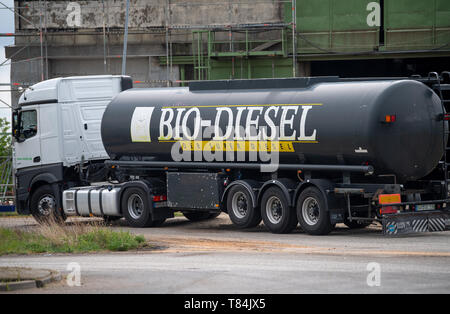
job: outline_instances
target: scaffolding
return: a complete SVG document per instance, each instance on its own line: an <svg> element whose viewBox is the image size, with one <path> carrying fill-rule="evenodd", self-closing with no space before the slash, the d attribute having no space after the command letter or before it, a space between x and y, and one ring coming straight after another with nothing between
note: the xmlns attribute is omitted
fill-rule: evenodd
<svg viewBox="0 0 450 314"><path fill-rule="evenodd" d="M194 80L207 80L211 78L212 60L222 58L231 60L231 69L232 73L231 78L236 78L235 74L237 64L236 59L248 59L252 57L289 57L288 44L288 37L287 35L290 30L289 24L278 24L250 25L240 25L226 28L202 29L196 29L192 30L192 57L194 69ZM258 35L271 32L275 34L271 38L264 38ZM293 75L295 75L295 67L293 63ZM248 68L251 62L247 62ZM252 72L248 69L247 73Z"/></svg>
<svg viewBox="0 0 450 314"><path fill-rule="evenodd" d="M263 0L247 1L237 0L202 2L181 2L175 3L170 0L166 0L163 11L165 21L162 27L134 27L128 31L130 35L148 34L165 37L165 56L160 56L165 63L167 74L167 80L155 80L154 82L165 81L165 85L170 86L183 82L184 73L180 73L181 80L173 81L175 59L185 57L191 57L194 68L194 78L200 80L205 80L210 77L211 67L211 58L232 58L282 55L287 57L287 33L296 31L292 23L286 24L280 23L229 25L186 25L172 24L172 18L171 5L184 5L195 6L228 4L230 9L229 16L233 15L231 8L236 5L278 4L280 8L286 3L295 4L295 0ZM32 46L39 45L39 56L31 56L25 59L9 62L11 63L39 61L40 75L40 80L50 79L48 53L49 37L62 36L102 36L103 42L103 53L102 57L104 74L111 73L111 60L119 58L125 63L124 55L111 55L110 36L126 36L127 23L124 28L110 27L110 16L115 8L124 9L122 5L105 5L105 0L99 1L92 1L89 6L96 7L101 14L101 28L93 30L74 31L70 29L48 29L49 17L48 11L49 5L48 0L39 0L14 8L7 7L1 0L0 5L14 13L18 19L29 26L14 33L0 34L0 36L11 36L33 38L37 38L39 41L31 40L12 55L11 59L22 51ZM192 44L192 56L184 56L174 53L174 37L182 34L188 34L193 37L190 43L186 41L186 45ZM258 48L251 45L258 44L258 40L253 40L249 38L255 30L268 31L275 27L283 30L276 40L260 40ZM21 12L31 7L37 13L39 17L24 16ZM217 35L223 32L230 32L229 40L218 40ZM38 82L17 82L11 87L28 86ZM245 33L245 38L241 40L235 40L235 33ZM223 51L215 49L223 44L229 45L230 49ZM283 47L275 50L268 50L271 46L282 43ZM136 81L142 83L153 82L150 77L146 80ZM130 8L140 7L135 3L131 3ZM292 45L291 57L295 52L295 46ZM65 57L51 56L52 60ZM76 56L81 59L91 56ZM100 55L92 57L100 59ZM134 58L132 54L127 58Z"/></svg>
<svg viewBox="0 0 450 314"><path fill-rule="evenodd" d="M0 212L8 212L15 211L14 205L14 198L15 200L14 194L13 173L12 156L0 156Z"/></svg>
<svg viewBox="0 0 450 314"><path fill-rule="evenodd" d="M240 63L238 59L245 59L282 56L290 59L292 66L289 76L298 76L296 65L301 61L332 60L395 58L404 57L406 53L422 57L429 53L438 56L446 57L450 55L449 42L450 29L447 24L439 28L433 24L431 37L421 36L417 39L411 39L407 46L401 39L398 44L406 48L398 50L390 50L385 47L398 47L393 43L387 44L378 41L379 35L397 34L397 38L404 35L409 37L418 32L426 33L426 29L412 27L405 30L398 29L388 30L381 28L366 29L365 25L353 26L359 23L365 23L366 6L360 8L358 21L351 17L345 18L346 11L354 13L355 1L343 1L341 9L336 12L331 5L329 10L302 19L301 15L312 10L296 10L304 7L309 1L285 0L212 0L206 1L190 0L162 0L147 2L136 0L130 3L130 8L136 10L148 10L149 3L156 4L160 17L158 23L147 23L145 27L138 23L129 29L129 35L151 35L165 43L165 52L160 58L160 65L165 65L167 73L164 85L169 86L187 81L186 69L180 67L180 80L174 79L174 66L182 63L194 67L192 79L210 79L215 59L231 59L230 70L235 72ZM117 25L117 11L124 11L124 1L88 1L82 8L89 8L97 24L90 28L82 29L49 26L50 15L47 9L66 4L62 1L37 0L36 1L16 1L20 5L15 8L9 8L0 1L0 6L13 12L23 24L13 33L0 35L30 38L11 58L31 46L39 46L39 52L11 63L26 62L39 62L41 80L49 78L49 59L58 59L69 57L62 55L49 57L49 45L53 39L59 36L103 36L95 39L98 43L103 42L103 55L76 55L78 59L91 58L103 60L103 73L112 73L112 60L121 58L123 62L133 57L143 57L130 54L125 58L121 55L113 53L112 41L126 34L123 25ZM239 21L233 18L242 5L248 7L265 5L280 11L279 18L272 20L285 21L285 25L279 25L282 30L278 37L260 43L255 47L251 47L253 41L250 37L255 27L268 32L276 24L247 24L237 25ZM217 13L218 21L224 23L228 19L231 25L210 24L216 20L204 15L205 24L201 24L201 18L196 22L202 25L181 25L180 18L176 22L177 14L187 8L201 8L201 6L215 6L225 10ZM180 48L179 35L191 36L190 40L183 41L184 46L193 45L188 54ZM432 46L416 50L412 49L421 43L432 42ZM333 26L333 14L339 15L341 21L337 27ZM140 83L161 82L148 77L140 80ZM27 86L37 82L14 82L22 86ZM229 38L219 38L219 33L229 33ZM24 13L31 8L35 15L31 16ZM325 25L320 25L321 21L328 21ZM443 12L447 12L445 8L439 8ZM155 55L148 54L144 57L150 57ZM297 23L297 18L301 19L301 23Z"/></svg>

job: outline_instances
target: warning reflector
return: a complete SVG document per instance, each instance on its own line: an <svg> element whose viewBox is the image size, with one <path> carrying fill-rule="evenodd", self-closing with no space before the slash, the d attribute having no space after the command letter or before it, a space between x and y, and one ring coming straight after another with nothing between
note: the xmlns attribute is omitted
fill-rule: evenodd
<svg viewBox="0 0 450 314"><path fill-rule="evenodd" d="M394 204L401 203L401 195L399 194L382 194L380 195L379 196L379 204Z"/></svg>

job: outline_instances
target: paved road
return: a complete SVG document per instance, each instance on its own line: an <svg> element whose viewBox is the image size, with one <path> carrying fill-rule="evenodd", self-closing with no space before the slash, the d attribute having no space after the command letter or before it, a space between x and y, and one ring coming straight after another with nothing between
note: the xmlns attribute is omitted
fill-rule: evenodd
<svg viewBox="0 0 450 314"><path fill-rule="evenodd" d="M39 256L16 256L0 257L0 266L23 266L54 269L69 273L66 269L69 263L76 262L81 266L81 287L68 287L66 283L53 284L41 290L30 290L26 292L61 293L286 293L344 293L395 293L400 292L423 293L450 293L450 232L422 234L406 237L388 238L381 235L379 228L375 227L358 231L351 231L341 225L330 236L318 237L307 236L300 229L289 235L275 235L267 232L262 225L249 231L236 230L224 214L211 222L191 223L183 218L171 219L162 228L148 229L129 229L123 220L110 227L145 235L158 249L140 252L100 254ZM378 263L380 270L380 286L370 287L367 283L367 276L374 272L366 270L369 263ZM14 228L34 227L34 222L28 219L6 218L0 220L0 226L7 225Z"/></svg>

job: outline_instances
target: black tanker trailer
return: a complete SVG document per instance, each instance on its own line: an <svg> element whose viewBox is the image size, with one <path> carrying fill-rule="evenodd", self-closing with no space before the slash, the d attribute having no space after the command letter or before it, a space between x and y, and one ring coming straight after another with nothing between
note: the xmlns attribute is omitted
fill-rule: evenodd
<svg viewBox="0 0 450 314"><path fill-rule="evenodd" d="M315 84L307 81L289 80L280 83L283 88L247 88L244 82L234 82L235 90L224 85L212 85L213 91L194 88L148 89L134 89L121 93L108 105L102 120L102 141L112 160L157 160L163 162L173 162L173 142L178 141L182 144L193 142L185 148L195 152L194 142L212 142L214 149L217 143L224 144L219 151L224 152L222 160L227 161L225 152L237 151L236 145L227 147L226 143L254 143L259 151L262 147L256 144L277 142L274 148L280 153L279 164L342 165L362 166L366 164L373 166L375 175L395 175L399 182L417 180L429 174L436 166L443 155L442 139L446 136L442 121L437 119L443 112L440 98L424 84L410 80L348 82L328 82L323 79L321 83ZM301 88L300 82L309 84ZM206 161L204 157L196 161ZM248 151L249 147L241 148Z"/></svg>
<svg viewBox="0 0 450 314"><path fill-rule="evenodd" d="M159 225L175 211L181 211L191 220L208 219L226 211L234 224L243 228L256 227L262 220L269 230L276 233L289 233L299 224L308 234L328 234L337 223L344 223L351 228L362 228L375 221L382 223L386 234L444 230L448 219L449 186L446 153L448 137L448 119L442 97L441 78L437 76L426 79L341 79L334 77L286 79L192 82L188 88L130 89L119 94L107 107L102 118L101 133L103 144L111 159L106 162L112 184L101 187L72 188L64 191L64 210L66 214L96 215L94 208L102 208L105 195L113 195L116 216L124 216L131 225L140 227Z"/></svg>

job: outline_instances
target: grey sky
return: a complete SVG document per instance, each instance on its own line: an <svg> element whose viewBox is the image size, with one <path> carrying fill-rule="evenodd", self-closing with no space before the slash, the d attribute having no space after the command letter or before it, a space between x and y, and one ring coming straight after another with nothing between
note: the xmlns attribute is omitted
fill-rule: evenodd
<svg viewBox="0 0 450 314"><path fill-rule="evenodd" d="M0 33L14 33L14 14L10 10L6 9L0 4ZM4 62L5 58L4 47L15 44L13 38L9 37L0 37L0 64ZM0 66L0 83L10 83L10 66ZM0 102L0 117L6 117L10 120L11 113L4 104ZM4 101L9 104L11 103L11 98L9 92L4 92L0 91L0 99ZM4 4L9 7L13 7L14 5L13 0L0 0ZM0 86L0 90L8 90L11 88L7 86ZM8 61L6 64L10 63Z"/></svg>

